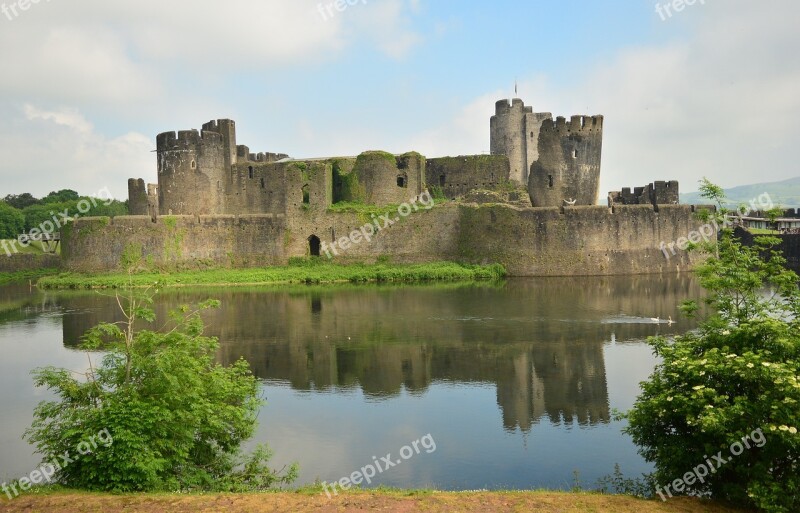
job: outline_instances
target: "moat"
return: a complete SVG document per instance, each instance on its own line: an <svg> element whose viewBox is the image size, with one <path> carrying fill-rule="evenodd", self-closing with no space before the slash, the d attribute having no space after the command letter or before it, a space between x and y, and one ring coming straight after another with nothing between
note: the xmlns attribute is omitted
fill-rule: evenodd
<svg viewBox="0 0 800 513"><path fill-rule="evenodd" d="M623 277L514 279L500 284L311 287L173 290L160 294L155 306L161 320L177 305L211 297L220 299L223 307L206 315L207 333L221 338L220 361L227 363L244 356L262 381L267 404L260 414L255 443L268 442L275 451L274 467L297 461L301 467L300 484L336 480L428 434L436 441L436 451L417 455L375 477L373 484L408 488L434 487L446 490L572 488L576 474L583 487L590 488L618 462L626 475L633 478L650 469L621 431L623 424L612 419L612 411L628 409L656 362L644 340L653 334L679 334L695 327L677 312L680 301L701 294L697 281L688 275ZM119 320L114 298L96 293L43 293L24 285L0 286L0 482L27 474L40 462L20 436L30 424L33 407L49 394L33 388L30 370L44 366L61 366L82 372L87 366L87 354L75 348L82 333L97 322ZM654 317L676 320L674 324L654 322Z"/></svg>

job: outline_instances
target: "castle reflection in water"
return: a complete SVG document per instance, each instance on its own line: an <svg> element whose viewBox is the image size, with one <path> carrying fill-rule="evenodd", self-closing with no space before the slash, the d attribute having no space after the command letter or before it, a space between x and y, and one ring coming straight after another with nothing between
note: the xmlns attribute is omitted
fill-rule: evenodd
<svg viewBox="0 0 800 513"><path fill-rule="evenodd" d="M167 311L181 304L212 297L222 300L222 308L204 314L208 334L220 338L219 360L226 364L244 356L260 379L285 383L299 391L334 393L359 389L371 400L387 400L404 392L421 395L434 383L495 385L504 429L528 431L542 419L557 424L594 425L608 423L611 418L603 347L613 339L616 343L637 342L658 332L678 333L694 327L683 319L672 325L656 325L648 320L653 317L678 319L677 305L686 298L699 295L697 283L689 277L648 277L560 278L515 280L500 284L388 287L358 287L266 289L216 289L171 291L161 295L155 304L159 319L167 319ZM83 333L98 322L121 320L112 297L85 294L58 296L64 312L64 337L66 346L74 347Z"/></svg>

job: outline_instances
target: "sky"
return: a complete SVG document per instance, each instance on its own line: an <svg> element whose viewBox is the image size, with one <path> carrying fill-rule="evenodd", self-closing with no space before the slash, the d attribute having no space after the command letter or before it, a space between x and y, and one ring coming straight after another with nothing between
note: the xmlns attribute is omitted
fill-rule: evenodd
<svg viewBox="0 0 800 513"><path fill-rule="evenodd" d="M800 175L795 159L794 124L800 122L800 2L793 0L698 0L675 11L672 0L516 0L343 0L338 9L334 0L37 0L0 0L0 196L29 192L39 197L64 187L92 195L106 188L117 198L126 199L128 177L156 183L155 134L198 127L213 118L236 119L238 141L255 151L286 153L296 158L351 155L378 149L397 153L416 150L430 157L481 153L489 151L489 120L497 100L518 95L538 113L605 115L601 193L663 180L680 180L682 192L694 191L703 175L725 187L791 178Z"/></svg>

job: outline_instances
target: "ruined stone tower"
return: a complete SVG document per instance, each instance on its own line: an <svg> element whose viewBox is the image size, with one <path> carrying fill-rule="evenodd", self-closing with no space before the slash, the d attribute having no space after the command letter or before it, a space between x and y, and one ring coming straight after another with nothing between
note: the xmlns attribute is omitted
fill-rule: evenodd
<svg viewBox="0 0 800 513"><path fill-rule="evenodd" d="M526 107L520 98L511 101L503 100L496 102L496 114L491 119L491 153L509 157L512 180L527 187L534 207L555 207L575 205L595 205L598 197L602 147L603 116L573 116L568 123L562 116L553 121L551 113L534 113L532 107Z"/></svg>
<svg viewBox="0 0 800 513"><path fill-rule="evenodd" d="M511 171L511 179L521 185L527 185L531 166L539 157L539 148L538 143L541 126L543 121L552 119L552 115L548 113L534 113L531 107L526 107L521 99L513 99L512 101L502 100L496 102L496 115L491 117L490 123L491 137L490 152L494 155L505 155L509 158Z"/></svg>
<svg viewBox="0 0 800 513"><path fill-rule="evenodd" d="M236 158L235 124L230 120L219 120L204 124L202 131L192 130L158 134L157 139L159 201L161 214L187 215L192 214L213 215L225 213L226 180L229 180L229 171Z"/></svg>

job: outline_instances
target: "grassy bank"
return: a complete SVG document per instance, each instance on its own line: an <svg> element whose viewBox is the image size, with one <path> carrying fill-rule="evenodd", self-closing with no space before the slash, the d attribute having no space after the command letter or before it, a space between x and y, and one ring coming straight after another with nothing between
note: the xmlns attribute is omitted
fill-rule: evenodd
<svg viewBox="0 0 800 513"><path fill-rule="evenodd" d="M10 272L0 272L0 285L17 282L26 282L30 280L36 281L42 277L56 275L61 271L57 269L38 269L33 270Z"/></svg>
<svg viewBox="0 0 800 513"><path fill-rule="evenodd" d="M381 264L362 264L342 265L319 261L304 261L285 266L251 269L222 269L168 273L104 274L91 275L68 273L45 277L39 280L38 287L48 289L83 289L141 287L150 286L157 282L164 287L186 286L193 285L214 286L278 284L377 283L391 283L441 281L470 281L499 279L505 276L505 271L501 265L475 266L458 264L449 262L407 265Z"/></svg>
<svg viewBox="0 0 800 513"><path fill-rule="evenodd" d="M698 499L678 498L663 502L659 500L644 500L623 496L576 493L538 492L466 492L460 493L420 491L373 490L348 492L329 498L318 491L280 492L259 494L161 495L147 494L121 495L56 492L39 495L25 495L11 501L0 497L0 512L31 512L87 513L101 511L107 513L127 512L136 513L186 512L273 513L306 513L382 511L389 513L409 512L448 513L455 511L469 513L501 512L620 513L741 513L745 511Z"/></svg>

